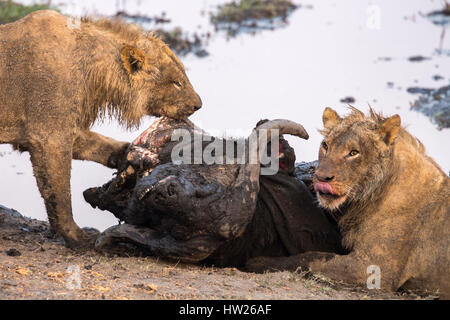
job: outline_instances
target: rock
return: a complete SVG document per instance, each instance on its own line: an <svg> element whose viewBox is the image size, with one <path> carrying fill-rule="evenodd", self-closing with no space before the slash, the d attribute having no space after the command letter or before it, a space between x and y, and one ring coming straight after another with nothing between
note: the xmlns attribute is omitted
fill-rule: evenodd
<svg viewBox="0 0 450 320"><path fill-rule="evenodd" d="M430 60L432 58L422 56L420 55L415 55L417 56L412 56L407 59L411 62L421 62L426 60Z"/></svg>
<svg viewBox="0 0 450 320"><path fill-rule="evenodd" d="M7 249L6 254L9 256L21 256L21 252L18 250L14 248L12 248L8 250Z"/></svg>
<svg viewBox="0 0 450 320"><path fill-rule="evenodd" d="M413 94L419 94L428 95L430 94L435 90L430 88L414 87L409 87L408 89L407 87L407 92Z"/></svg>
<svg viewBox="0 0 450 320"><path fill-rule="evenodd" d="M351 97L352 96L348 96L339 100L341 101L339 102L344 103L353 103L355 102L355 98Z"/></svg>
<svg viewBox="0 0 450 320"><path fill-rule="evenodd" d="M195 55L198 57L202 58L208 56L209 54L205 49L201 49L197 51L195 51Z"/></svg>
<svg viewBox="0 0 450 320"><path fill-rule="evenodd" d="M432 78L433 80L438 81L443 79L445 78L439 75L434 75Z"/></svg>

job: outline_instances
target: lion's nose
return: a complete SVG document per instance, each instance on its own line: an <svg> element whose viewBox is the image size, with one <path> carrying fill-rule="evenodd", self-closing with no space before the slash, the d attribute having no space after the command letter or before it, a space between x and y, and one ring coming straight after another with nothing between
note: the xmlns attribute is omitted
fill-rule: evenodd
<svg viewBox="0 0 450 320"><path fill-rule="evenodd" d="M332 182L335 178L336 177L329 174L323 174L316 172L315 175L318 181L323 182Z"/></svg>
<svg viewBox="0 0 450 320"><path fill-rule="evenodd" d="M199 95L197 93L197 101L195 103L194 107L195 111L199 110L202 106L202 101Z"/></svg>

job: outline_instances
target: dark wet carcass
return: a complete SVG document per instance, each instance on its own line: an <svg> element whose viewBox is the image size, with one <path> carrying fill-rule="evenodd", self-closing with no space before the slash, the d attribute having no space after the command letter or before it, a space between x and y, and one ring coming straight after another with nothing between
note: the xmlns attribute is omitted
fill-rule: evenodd
<svg viewBox="0 0 450 320"><path fill-rule="evenodd" d="M133 243L153 255L173 258L191 262L203 261L222 266L242 266L248 258L259 256L286 256L314 250L340 252L340 236L331 220L315 205L313 195L301 179L308 180L310 167L306 166L295 168L295 154L282 134L291 134L307 139L308 135L302 126L287 120L261 121L248 139L243 141L210 137L200 142L200 158L213 142L224 147L232 146L233 153L223 157L223 164L205 164L205 159L196 159L195 134L205 134L188 121L178 121L162 118L155 121L130 147L126 162L116 177L102 187L87 189L84 194L85 198L92 206L111 211L118 218L126 223L109 228L101 234L96 243L96 248L105 249L124 242ZM269 158L278 160L279 171L272 175L261 175L260 155L253 164L251 156L267 148L269 156L275 149L278 153ZM176 129L186 130L193 139L180 147L180 142L169 140ZM186 156L192 164L179 164L173 160L174 154ZM279 130L278 148L272 148L271 134ZM268 132L267 140L256 144L251 142L261 136L260 132ZM240 158L239 145L244 146L244 160ZM212 153L216 160L222 156ZM191 146L190 150L182 147ZM262 167L269 167L269 163Z"/></svg>

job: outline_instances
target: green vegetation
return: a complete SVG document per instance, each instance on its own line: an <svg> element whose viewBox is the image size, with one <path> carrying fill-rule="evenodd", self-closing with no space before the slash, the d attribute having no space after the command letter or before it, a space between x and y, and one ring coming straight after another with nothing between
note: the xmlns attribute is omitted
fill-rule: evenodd
<svg viewBox="0 0 450 320"><path fill-rule="evenodd" d="M8 23L13 22L22 18L28 14L32 12L37 10L52 9L58 11L57 9L50 4L50 1L47 2L47 4L39 4L25 5L15 2L11 0L0 0L0 24L4 24Z"/></svg>
<svg viewBox="0 0 450 320"><path fill-rule="evenodd" d="M213 24L226 23L236 23L241 24L249 20L273 19L279 17L286 18L290 11L298 7L288 0L241 0L239 1L234 1L219 7L217 14L211 16L211 21Z"/></svg>

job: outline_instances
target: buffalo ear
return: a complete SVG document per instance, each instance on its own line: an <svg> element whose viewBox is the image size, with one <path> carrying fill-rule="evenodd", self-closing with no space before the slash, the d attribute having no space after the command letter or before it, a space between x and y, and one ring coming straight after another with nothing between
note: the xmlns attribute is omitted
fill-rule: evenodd
<svg viewBox="0 0 450 320"><path fill-rule="evenodd" d="M139 49L135 47L129 45L125 45L121 50L120 55L123 65L125 69L129 75L133 75L137 72L143 69L146 63L146 57L144 53Z"/></svg>
<svg viewBox="0 0 450 320"><path fill-rule="evenodd" d="M394 141L398 134L401 124L401 120L400 116L397 114L387 119L381 124L380 133L383 140L387 145L391 145Z"/></svg>
<svg viewBox="0 0 450 320"><path fill-rule="evenodd" d="M341 122L342 118L338 115L336 111L328 107L324 110L322 118L324 127L327 131L328 130L333 128Z"/></svg>

